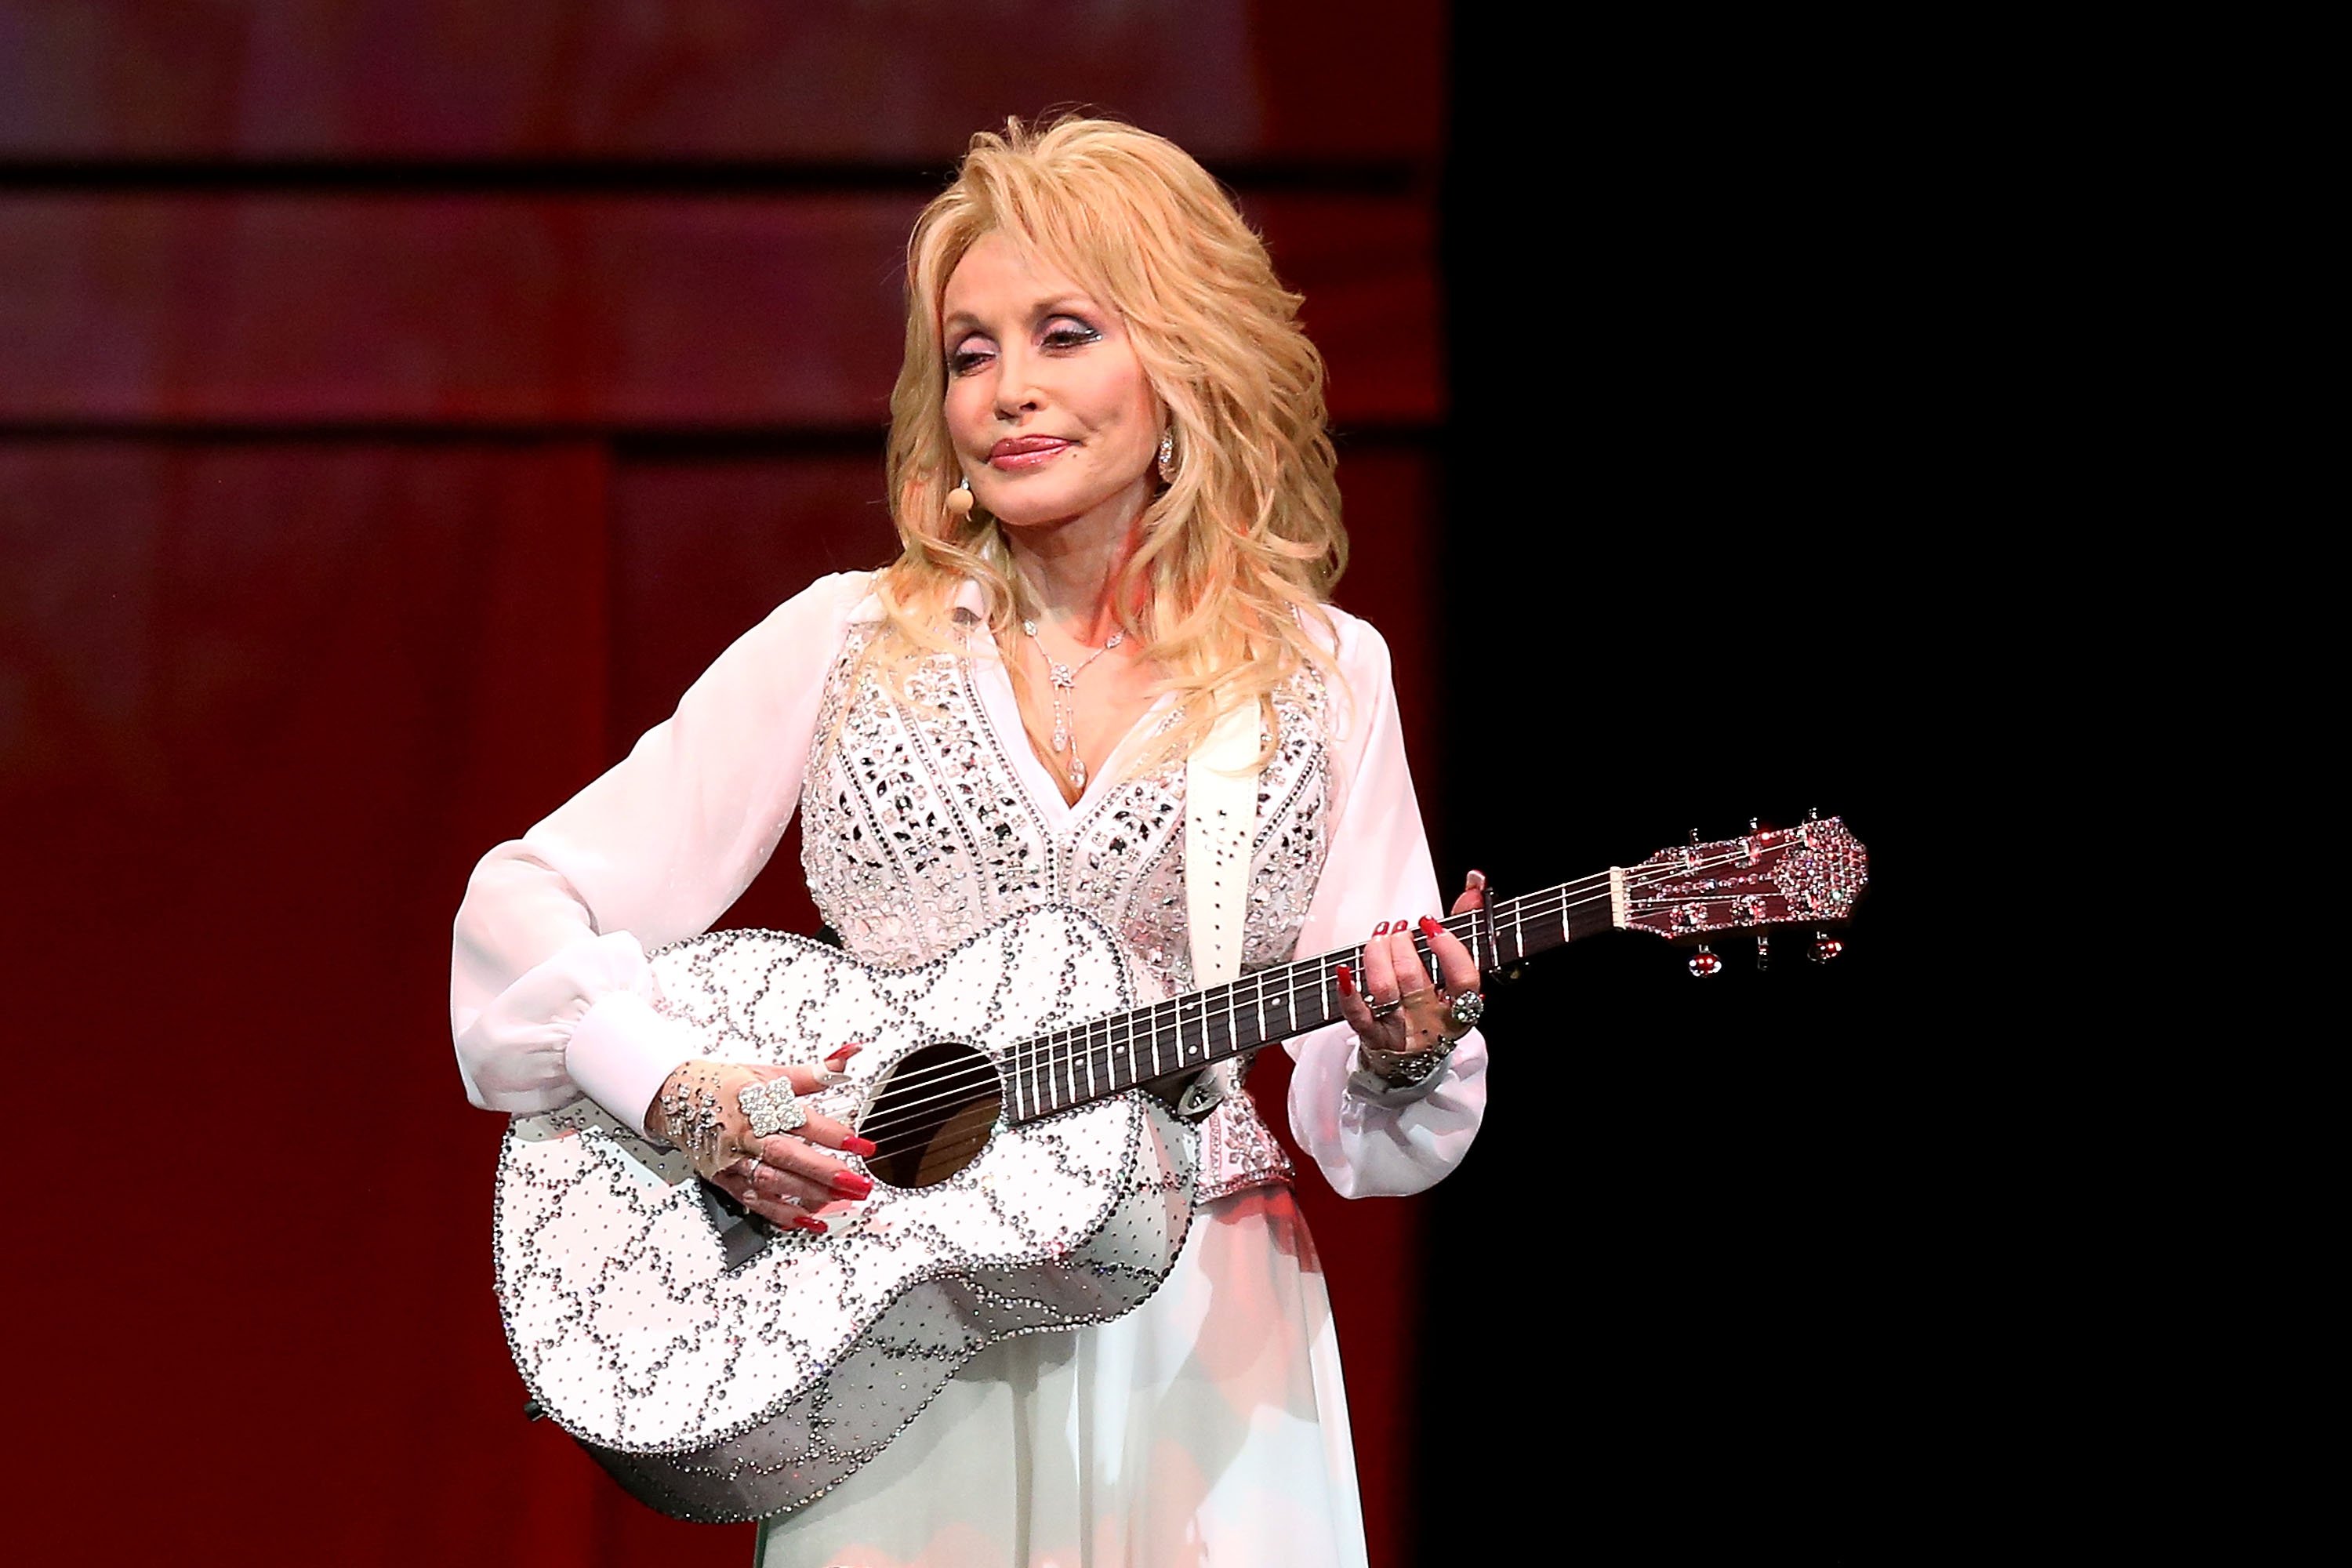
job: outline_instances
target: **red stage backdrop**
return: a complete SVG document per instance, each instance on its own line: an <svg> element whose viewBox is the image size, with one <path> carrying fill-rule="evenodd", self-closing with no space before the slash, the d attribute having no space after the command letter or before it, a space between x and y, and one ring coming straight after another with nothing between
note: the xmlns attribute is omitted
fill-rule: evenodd
<svg viewBox="0 0 2352 1568"><path fill-rule="evenodd" d="M1435 3L1356 4L1337 18L1262 0L1120 5L401 4L367 0L205 5L5 0L0 10L0 828L26 1198L6 1206L19 1352L11 1404L36 1447L14 1541L25 1562L92 1561L152 1551L194 1561L384 1564L743 1563L751 1532L678 1526L634 1505L551 1426L526 1425L489 1291L488 1183L501 1121L464 1103L446 1031L446 933L471 863L616 760L725 643L816 574L887 559L880 434L900 336L898 268L907 226L973 130L1057 104L1089 103L1171 135L1218 166L1262 226L1328 359L1357 565L1340 596L1392 639L1425 804L1434 800L1434 437L1442 411L1433 222L1444 34ZM1404 1373L1415 1352L1416 1204L1339 1204L1309 1173L1303 1184L1339 1315L1375 1563L1402 1562L1411 1499L1442 1456L1414 1447ZM725 923L810 928L793 840ZM1278 1105L1281 1062L1257 1079Z"/></svg>

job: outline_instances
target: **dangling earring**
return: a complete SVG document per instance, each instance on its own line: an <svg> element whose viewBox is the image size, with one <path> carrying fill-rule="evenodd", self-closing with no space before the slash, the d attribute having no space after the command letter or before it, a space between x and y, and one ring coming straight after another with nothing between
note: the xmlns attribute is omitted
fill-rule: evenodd
<svg viewBox="0 0 2352 1568"><path fill-rule="evenodd" d="M1157 470L1162 484L1172 484L1176 475L1174 438L1171 427L1164 432L1158 447Z"/></svg>
<svg viewBox="0 0 2352 1568"><path fill-rule="evenodd" d="M961 479L957 486L950 493L946 500L947 510L960 519L969 518L974 505L974 497L971 491L968 476Z"/></svg>

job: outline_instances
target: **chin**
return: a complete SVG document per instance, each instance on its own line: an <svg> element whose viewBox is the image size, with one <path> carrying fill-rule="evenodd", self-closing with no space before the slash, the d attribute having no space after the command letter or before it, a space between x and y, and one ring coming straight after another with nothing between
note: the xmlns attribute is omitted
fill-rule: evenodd
<svg viewBox="0 0 2352 1568"><path fill-rule="evenodd" d="M984 495L976 499L1003 525L1017 528L1045 525L1073 520L1104 506L1115 499L1115 495L1078 495L1023 490L1020 487L1006 487L1011 493L1001 495L1002 506Z"/></svg>

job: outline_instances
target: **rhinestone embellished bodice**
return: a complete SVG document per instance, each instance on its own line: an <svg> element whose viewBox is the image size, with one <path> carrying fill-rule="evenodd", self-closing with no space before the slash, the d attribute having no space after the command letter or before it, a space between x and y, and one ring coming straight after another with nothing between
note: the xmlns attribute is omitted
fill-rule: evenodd
<svg viewBox="0 0 2352 1568"><path fill-rule="evenodd" d="M1183 803L1186 767L1181 758L1112 778L1057 825L1033 800L989 714L981 682L1005 677L986 659L938 654L907 671L898 701L873 670L856 668L871 626L853 625L827 682L802 796L803 871L819 910L852 955L870 963L902 965L928 962L992 922L1041 903L1067 903L1098 918L1125 945L1147 1001L1195 989L1185 919ZM1259 775L1242 963L1244 970L1290 960L1325 858L1330 786L1324 689L1311 673L1293 681L1276 699L1283 742ZM1290 1164L1242 1089L1237 1063L1219 1068L1230 1095L1202 1124L1198 1201L1291 1177ZM1145 720L1160 731L1181 720L1173 710Z"/></svg>

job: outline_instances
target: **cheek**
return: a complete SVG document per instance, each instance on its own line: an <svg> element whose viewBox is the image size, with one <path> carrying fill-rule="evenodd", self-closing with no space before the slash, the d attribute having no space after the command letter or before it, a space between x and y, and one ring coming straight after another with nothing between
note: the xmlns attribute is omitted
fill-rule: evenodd
<svg viewBox="0 0 2352 1568"><path fill-rule="evenodd" d="M943 403L943 412L950 435L959 445L967 444L982 411L982 400L977 396L975 384L971 380L950 381Z"/></svg>
<svg viewBox="0 0 2352 1568"><path fill-rule="evenodd" d="M1150 385L1139 370L1116 389L1106 389L1111 395L1105 399L1113 422L1122 427L1122 434L1139 438L1139 433L1149 433L1156 442L1158 423Z"/></svg>

